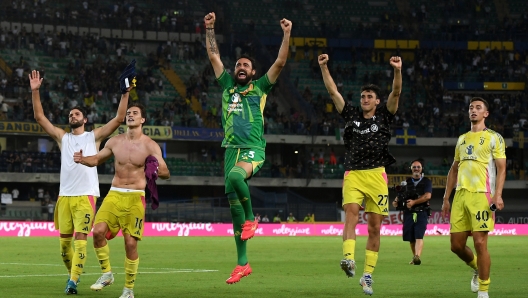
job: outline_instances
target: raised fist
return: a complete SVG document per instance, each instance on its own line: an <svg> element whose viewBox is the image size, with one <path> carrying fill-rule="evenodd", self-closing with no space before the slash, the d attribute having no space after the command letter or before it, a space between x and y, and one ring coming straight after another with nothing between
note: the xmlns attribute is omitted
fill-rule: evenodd
<svg viewBox="0 0 528 298"><path fill-rule="evenodd" d="M329 56L326 54L322 54L318 56L318 62L320 66L324 65L328 65L327 64L329 60Z"/></svg>
<svg viewBox="0 0 528 298"><path fill-rule="evenodd" d="M204 20L206 28L213 28L214 26L215 21L216 17L214 12L209 12L204 18Z"/></svg>
<svg viewBox="0 0 528 298"><path fill-rule="evenodd" d="M280 22L281 28L283 29L284 33L291 33L292 23L292 22L286 19L282 19Z"/></svg>
<svg viewBox="0 0 528 298"><path fill-rule="evenodd" d="M398 69L401 70L402 66L402 61L401 57L398 56L394 56L390 58L390 64L394 69Z"/></svg>

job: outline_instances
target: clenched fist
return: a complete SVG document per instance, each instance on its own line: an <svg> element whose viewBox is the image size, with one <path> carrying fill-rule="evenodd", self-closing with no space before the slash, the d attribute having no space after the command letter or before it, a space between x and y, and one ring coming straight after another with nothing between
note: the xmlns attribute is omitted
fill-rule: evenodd
<svg viewBox="0 0 528 298"><path fill-rule="evenodd" d="M286 19L282 19L280 22L281 28L283 29L284 33L291 33L292 23L292 22Z"/></svg>
<svg viewBox="0 0 528 298"><path fill-rule="evenodd" d="M390 64L394 69L398 69L401 70L402 66L402 61L401 57L398 56L394 56L390 58Z"/></svg>
<svg viewBox="0 0 528 298"><path fill-rule="evenodd" d="M212 28L214 27L215 19L216 19L215 14L214 12L209 12L204 18L204 20L206 28Z"/></svg>
<svg viewBox="0 0 528 298"><path fill-rule="evenodd" d="M74 152L73 158L75 163L80 163L82 160L83 155L82 154L82 150L81 148L80 152Z"/></svg>
<svg viewBox="0 0 528 298"><path fill-rule="evenodd" d="M327 64L329 60L329 56L326 54L322 54L318 56L318 62L320 66L327 65Z"/></svg>

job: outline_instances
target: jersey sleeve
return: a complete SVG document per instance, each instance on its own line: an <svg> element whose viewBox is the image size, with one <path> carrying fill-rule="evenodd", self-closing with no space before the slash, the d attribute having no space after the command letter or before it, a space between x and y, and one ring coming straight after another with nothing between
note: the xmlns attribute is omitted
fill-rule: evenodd
<svg viewBox="0 0 528 298"><path fill-rule="evenodd" d="M425 182L424 192L426 193L428 192L432 194L433 186L432 188L432 183L430 179L426 179Z"/></svg>
<svg viewBox="0 0 528 298"><path fill-rule="evenodd" d="M218 82L220 86L224 89L232 88L234 84L234 80L233 79L225 69L224 69L221 75L217 79Z"/></svg>
<svg viewBox="0 0 528 298"><path fill-rule="evenodd" d="M461 141L463 138L463 136L460 136L456 144L455 148L454 161L459 162L460 160L460 155L459 150Z"/></svg>
<svg viewBox="0 0 528 298"><path fill-rule="evenodd" d="M389 124L393 122L395 115L396 114L393 114L389 111L388 110L386 105L381 105L383 106L380 106L376 109L379 109L381 114L386 118Z"/></svg>
<svg viewBox="0 0 528 298"><path fill-rule="evenodd" d="M267 73L266 74L257 80L256 80L255 84L263 93L268 94L271 90L274 85L269 80Z"/></svg>
<svg viewBox="0 0 528 298"><path fill-rule="evenodd" d="M345 121L346 122L350 121L354 116L356 113L356 109L350 103L346 102L340 114Z"/></svg>
<svg viewBox="0 0 528 298"><path fill-rule="evenodd" d="M502 159L506 158L505 151L505 143L503 138L500 134L496 133L493 136L492 151L492 155L493 159Z"/></svg>

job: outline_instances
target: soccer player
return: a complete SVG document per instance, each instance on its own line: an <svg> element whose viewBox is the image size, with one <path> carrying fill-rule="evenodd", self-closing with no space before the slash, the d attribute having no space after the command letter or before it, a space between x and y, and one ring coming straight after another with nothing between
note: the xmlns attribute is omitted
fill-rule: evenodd
<svg viewBox="0 0 528 298"><path fill-rule="evenodd" d="M82 150L89 154L97 154L102 140L106 138L116 130L124 119L128 102L129 94L125 92L121 98L116 117L112 119L105 125L90 132L85 132L85 125L87 121L87 115L83 108L78 106L71 109L69 115L70 134L54 125L45 117L40 98L39 89L43 80L38 71L33 70L29 76L35 120L43 128L46 133L56 141L61 151L60 187L58 200L55 207L54 218L55 228L60 231L60 250L63 261L67 268L70 276L65 290L66 294L77 294L76 286L86 261L86 254L87 236L92 229L96 198L100 195L97 169L84 167L76 164L70 159L75 151ZM73 235L75 234L74 251L71 244Z"/></svg>
<svg viewBox="0 0 528 298"><path fill-rule="evenodd" d="M214 33L215 13L211 12L204 17L206 29L206 44L208 56L218 82L223 89L222 102L222 120L225 136L221 146L226 147L225 156L225 192L228 198L233 222L233 228L238 258L237 265L226 282L230 284L238 282L241 278L249 275L252 271L247 258L245 241L253 237L259 223L254 218L248 184L248 180L262 167L265 159L265 150L266 142L263 136L264 123L263 112L267 96L277 79L287 60L290 36L292 24L289 20L283 18L280 22L284 35L277 59L265 75L256 80L252 80L256 74L255 60L249 56L243 55L235 62L234 79L224 68L220 56Z"/></svg>
<svg viewBox="0 0 528 298"><path fill-rule="evenodd" d="M450 215L451 250L470 267L475 270L471 281L471 290L478 293L478 298L488 298L489 280L491 260L487 247L488 233L494 229L493 214L489 204L494 204L497 210L502 210L504 206L502 195L506 174L506 164L505 145L502 135L485 127L485 120L489 115L489 106L487 101L478 97L470 99L469 116L471 123L471 130L459 137L455 149L454 161L448 174L442 209L443 216L448 217L450 210L449 198L456 182L456 190ZM467 238L472 234L476 256L467 245Z"/></svg>
<svg viewBox="0 0 528 298"><path fill-rule="evenodd" d="M142 127L146 120L146 112L144 106L135 102L128 108L126 118L127 132L110 138L102 150L94 156L84 156L82 151L76 152L73 156L75 162L90 167L94 167L106 161L113 155L115 159L115 173L110 190L97 213L93 233L95 251L103 274L91 287L92 290L98 291L114 282L109 257L109 247L107 241L115 237L121 229L124 239L126 256L125 261L125 285L121 298L134 298L133 289L139 262L137 247L138 241L142 239L145 210L145 188L147 184L145 169L147 157L152 156L158 160L157 176L163 179L168 179L170 174L161 152L159 145L149 137L143 134Z"/></svg>
<svg viewBox="0 0 528 298"><path fill-rule="evenodd" d="M340 263L342 269L348 277L354 277L356 268L355 257L356 234L355 229L359 219L359 212L361 205L365 200L365 211L368 215L368 237L363 275L359 280L365 294L372 295L372 274L377 262L380 243L380 230L383 218L388 215L388 191L385 167L395 162L388 150L388 143L391 137L390 125L398 108L399 99L402 88L402 79L401 72L402 62L400 57L390 57L390 64L394 70L393 86L386 105L380 105L379 87L373 84L362 86L360 107L355 107L345 102L330 74L327 64L329 60L328 55L324 54L317 57L322 73L324 83L338 111L345 120L344 142L346 151L345 156L345 171L343 186L343 200L342 205L345 212L345 221L342 246L344 259Z"/></svg>

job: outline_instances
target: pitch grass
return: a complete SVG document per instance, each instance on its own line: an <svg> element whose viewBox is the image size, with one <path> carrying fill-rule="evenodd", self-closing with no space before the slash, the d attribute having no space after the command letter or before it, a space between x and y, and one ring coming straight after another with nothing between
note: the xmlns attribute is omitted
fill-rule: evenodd
<svg viewBox="0 0 528 298"><path fill-rule="evenodd" d="M342 254L340 237L257 237L248 241L248 252L254 273L234 285L224 284L235 265L235 250L233 238L227 237L168 237L146 238L139 244L140 260L140 273L136 278L135 297L323 297L365 297L358 282L364 263L365 236L357 239L356 256L358 268L356 278L347 278L338 265ZM381 250L377 267L374 276L374 297L477 297L470 289L471 270L449 250L449 237L436 236L426 238L422 266L413 266L408 264L412 257L408 244L399 237L382 237ZM0 297L62 297L67 277L58 252L59 244L57 238L0 238ZM489 237L489 247L492 258L490 297L528 297L527 237ZM112 269L115 274L115 283L101 292L93 292L88 288L99 276L99 269L93 250L89 248L85 272L78 287L80 297L120 297L124 282L123 266L124 257L122 237L110 241ZM195 270L217 270L207 272ZM88 245L93 245L90 237Z"/></svg>

